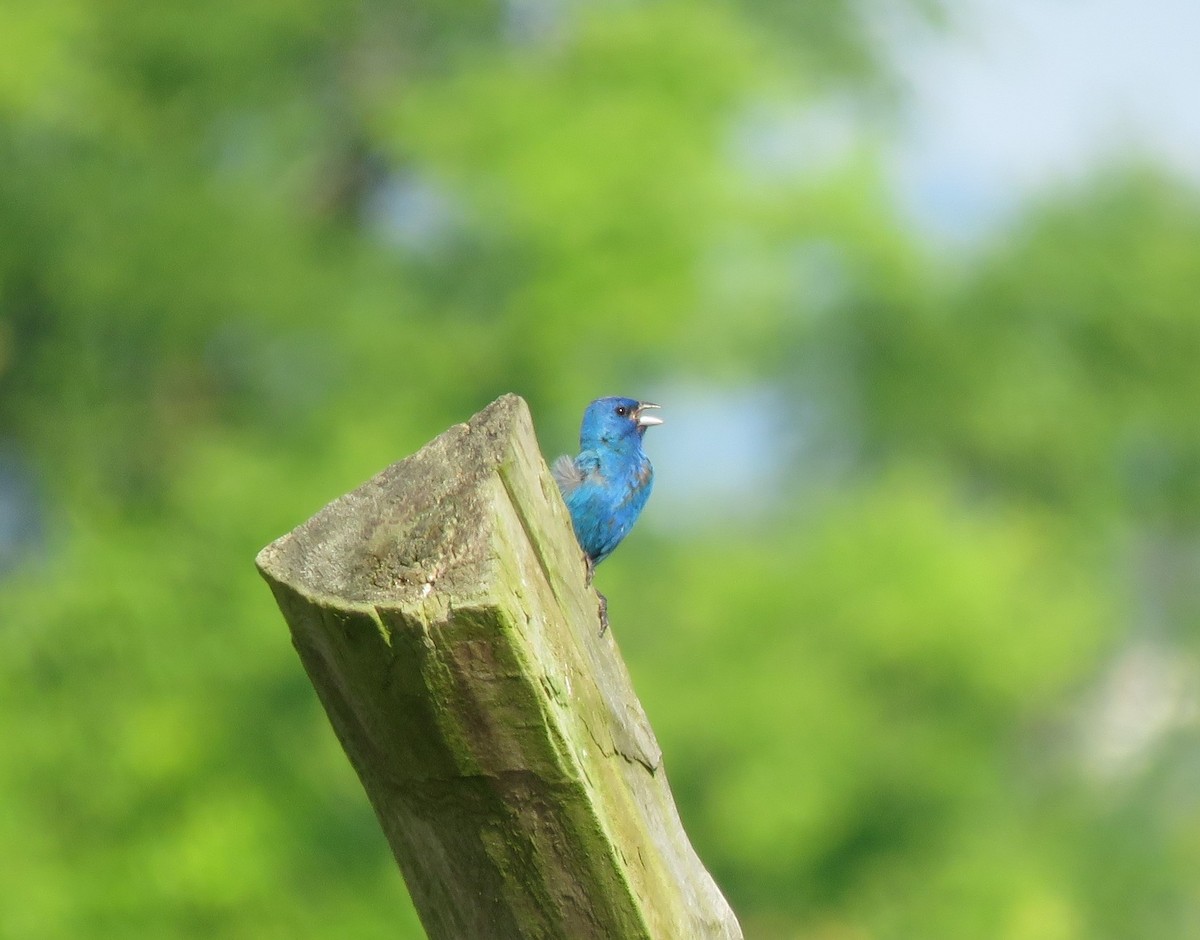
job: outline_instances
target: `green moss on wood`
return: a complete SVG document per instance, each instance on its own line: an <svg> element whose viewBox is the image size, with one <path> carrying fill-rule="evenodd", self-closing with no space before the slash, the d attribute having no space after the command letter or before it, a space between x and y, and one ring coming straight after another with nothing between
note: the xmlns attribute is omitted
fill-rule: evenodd
<svg viewBox="0 0 1200 940"><path fill-rule="evenodd" d="M290 626L296 648L383 827L427 931L434 940L478 938L739 938L737 922L682 832L662 768L659 750L611 635L599 636L596 595L584 582L584 568L561 500L542 460L525 403L507 395L465 424L453 427L413 456L383 471L259 553L258 564Z"/></svg>

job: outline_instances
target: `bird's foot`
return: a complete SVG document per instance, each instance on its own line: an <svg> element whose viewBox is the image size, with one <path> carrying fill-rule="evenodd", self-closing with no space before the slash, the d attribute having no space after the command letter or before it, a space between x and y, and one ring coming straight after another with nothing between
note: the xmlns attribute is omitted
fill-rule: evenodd
<svg viewBox="0 0 1200 940"><path fill-rule="evenodd" d="M593 581L595 572L595 563L590 555L585 554L586 572L586 586L590 587Z"/></svg>
<svg viewBox="0 0 1200 940"><path fill-rule="evenodd" d="M602 637L608 628L609 624L607 612L607 600L604 595L597 591L597 596L599 599L599 605L598 609L601 626L599 632Z"/></svg>

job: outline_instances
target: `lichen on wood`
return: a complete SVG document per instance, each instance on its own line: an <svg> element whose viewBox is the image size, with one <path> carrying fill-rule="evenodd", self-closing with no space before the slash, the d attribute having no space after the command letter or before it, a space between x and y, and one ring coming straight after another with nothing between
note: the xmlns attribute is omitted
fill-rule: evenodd
<svg viewBox="0 0 1200 940"><path fill-rule="evenodd" d="M600 636L597 606L564 506L542 459L525 402L510 394L321 510L312 519L263 549L256 560L292 631L293 643L378 817L431 940L526 939L741 938L735 917L685 837L663 772L662 755L610 632Z"/></svg>

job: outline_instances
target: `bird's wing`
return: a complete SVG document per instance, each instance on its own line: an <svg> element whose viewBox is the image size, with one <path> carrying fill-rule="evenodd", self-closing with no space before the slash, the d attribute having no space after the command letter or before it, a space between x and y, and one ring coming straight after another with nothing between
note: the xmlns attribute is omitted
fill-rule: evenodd
<svg viewBox="0 0 1200 940"><path fill-rule="evenodd" d="M562 455L556 459L551 467L552 474L561 492L565 496L574 491L584 481L584 473L573 458L567 455Z"/></svg>
<svg viewBox="0 0 1200 940"><path fill-rule="evenodd" d="M590 450L584 450L575 459L565 455L558 457L550 469L564 497L568 495L585 483L602 480L599 474L600 464L599 455Z"/></svg>

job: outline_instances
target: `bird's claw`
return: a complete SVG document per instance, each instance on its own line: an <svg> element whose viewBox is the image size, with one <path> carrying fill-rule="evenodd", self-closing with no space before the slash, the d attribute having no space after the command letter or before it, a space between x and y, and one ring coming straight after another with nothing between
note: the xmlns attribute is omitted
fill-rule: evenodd
<svg viewBox="0 0 1200 940"><path fill-rule="evenodd" d="M607 603L606 597L597 590L596 594L598 598L598 612L601 625L599 633L602 637L608 628ZM593 582L595 571L595 560L589 555L585 553L586 575L586 587L593 587Z"/></svg>

